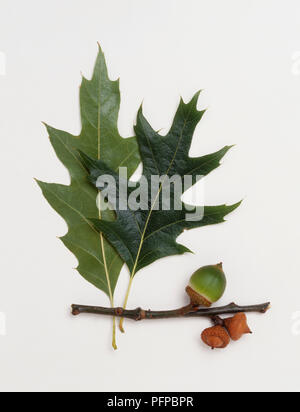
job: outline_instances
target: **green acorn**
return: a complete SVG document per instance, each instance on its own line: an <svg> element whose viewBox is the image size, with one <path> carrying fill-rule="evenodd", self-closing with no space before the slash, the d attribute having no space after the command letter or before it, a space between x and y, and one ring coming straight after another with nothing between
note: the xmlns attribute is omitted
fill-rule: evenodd
<svg viewBox="0 0 300 412"><path fill-rule="evenodd" d="M193 305L210 307L214 303L218 301L223 295L225 291L227 282L223 269L222 263L217 265L205 266L196 271L191 277L189 285L186 290L190 298Z"/></svg>

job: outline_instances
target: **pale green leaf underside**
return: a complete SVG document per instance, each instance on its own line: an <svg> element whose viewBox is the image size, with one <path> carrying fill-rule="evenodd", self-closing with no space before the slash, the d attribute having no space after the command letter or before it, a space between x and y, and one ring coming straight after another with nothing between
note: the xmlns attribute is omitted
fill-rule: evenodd
<svg viewBox="0 0 300 412"><path fill-rule="evenodd" d="M83 78L80 90L80 102L82 129L80 136L74 136L66 132L46 126L48 131L51 143L58 157L68 170L71 177L71 182L70 186L37 181L50 205L64 218L68 226L68 233L61 239L66 246L76 257L79 263L77 270L88 281L109 295L109 289L113 294L123 262L112 246L104 240L102 246L100 234L95 230L86 216L97 219L114 220L113 212L107 211L100 216L96 205L97 189L89 182L87 171L83 166L78 154L79 149L95 159L103 159L116 172L120 166L128 168L129 176L135 171L140 161L138 147L135 138L124 139L119 134L117 125L120 102L119 81L109 81L104 55L99 47L99 51L92 79L88 80Z"/></svg>

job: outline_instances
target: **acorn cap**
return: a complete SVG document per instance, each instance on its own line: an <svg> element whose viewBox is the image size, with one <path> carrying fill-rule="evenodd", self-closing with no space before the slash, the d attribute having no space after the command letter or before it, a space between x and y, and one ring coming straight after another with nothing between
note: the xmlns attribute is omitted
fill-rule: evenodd
<svg viewBox="0 0 300 412"><path fill-rule="evenodd" d="M227 330L232 340L237 341L245 334L250 334L252 333L247 323L247 318L245 314L246 313L238 313L233 317L225 319L224 318L224 323Z"/></svg>
<svg viewBox="0 0 300 412"><path fill-rule="evenodd" d="M202 340L205 344L209 346L213 349L218 348L225 348L229 345L230 341L230 337L227 332L225 328L221 326L214 326L203 331L201 336Z"/></svg>
<svg viewBox="0 0 300 412"><path fill-rule="evenodd" d="M222 263L217 265L205 266L201 268L192 275L189 285L186 290L191 299L191 302L196 305L201 305L209 307L214 303L218 301L223 295L225 291L227 282L223 269Z"/></svg>
<svg viewBox="0 0 300 412"><path fill-rule="evenodd" d="M209 307L213 304L203 296L202 296L193 289L192 287L188 286L186 289L186 291L190 298L192 304L196 306L202 306Z"/></svg>

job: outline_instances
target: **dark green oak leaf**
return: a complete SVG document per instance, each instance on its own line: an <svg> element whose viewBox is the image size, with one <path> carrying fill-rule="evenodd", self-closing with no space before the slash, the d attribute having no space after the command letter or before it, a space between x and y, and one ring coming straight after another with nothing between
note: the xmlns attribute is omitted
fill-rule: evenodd
<svg viewBox="0 0 300 412"><path fill-rule="evenodd" d="M99 52L91 81L83 78L80 90L80 102L82 126L82 131L78 137L46 125L52 145L58 157L68 170L71 177L71 182L70 186L42 182L38 181L45 197L53 208L63 217L68 226L68 233L60 239L76 257L79 263L77 270L85 279L104 292L112 299L116 284L122 267L124 263L117 252L99 233L87 218L114 220L116 214L110 210L100 214L96 204L96 200L99 193L89 180L87 170L82 164L78 151L81 150L94 159L104 159L112 170L117 171L120 166L127 167L130 175L135 171L138 166L140 159L136 138L123 139L119 134L117 125L120 102L119 81L111 81L108 76L104 54L99 46Z"/></svg>
<svg viewBox="0 0 300 412"><path fill-rule="evenodd" d="M240 203L229 206L223 205L205 207L202 219L189 222L186 218L186 205L182 205L182 210L177 210L173 207L168 210L163 210L162 193L163 184L159 186L156 194L150 196L151 186L150 182L153 175L165 176L170 178L175 175L180 176L181 182L187 174L193 177L191 185L195 184L197 176L205 176L218 167L222 158L229 151L230 145L215 153L197 158L188 157L195 129L205 111L197 111L197 105L199 94L198 92L187 105L181 100L172 126L167 136L162 136L153 129L144 117L141 108L138 114L135 130L143 164L143 175L149 183L148 192L149 198L146 210L121 210L120 206L115 204L117 219L111 222L92 218L91 222L98 231L103 233L107 240L113 245L127 265L133 278L138 271L163 257L182 254L190 251L184 246L175 241L183 231L224 222L224 217L238 207ZM99 177L106 175L113 176L117 184L117 192L120 186L119 175L104 161L96 161L85 154L81 152L83 162L89 171L91 181L96 185ZM177 202L182 200L176 198L175 185L171 187L169 201ZM135 189L128 185L128 199Z"/></svg>

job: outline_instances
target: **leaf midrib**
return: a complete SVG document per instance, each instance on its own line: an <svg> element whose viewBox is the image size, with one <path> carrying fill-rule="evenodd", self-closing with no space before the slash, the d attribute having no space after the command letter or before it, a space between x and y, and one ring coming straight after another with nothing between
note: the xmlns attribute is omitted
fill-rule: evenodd
<svg viewBox="0 0 300 412"><path fill-rule="evenodd" d="M164 181L161 184L158 192L155 199L148 216L146 221L138 251L133 269L131 276L131 278L133 278L135 274L136 270L138 266L139 257L142 249L145 238L145 236L150 219L156 203L162 189ZM172 167L177 155L180 143L181 143L183 137L183 133L187 123L189 115L190 115L192 108L191 108L184 122L184 124L181 131L180 137L178 140L175 152L171 161L168 169L166 173L166 177L168 174Z"/></svg>
<svg viewBox="0 0 300 412"><path fill-rule="evenodd" d="M105 269L105 273L111 306L113 306L113 295L112 288L109 275L109 271L108 269L105 249L104 242L103 234L100 232L99 236L100 242L100 247L103 259L104 269ZM98 108L97 131L98 153L98 160L100 160L101 156L101 73L99 70L98 92ZM102 218L101 210L99 205L98 210L98 212L99 220L103 219Z"/></svg>

